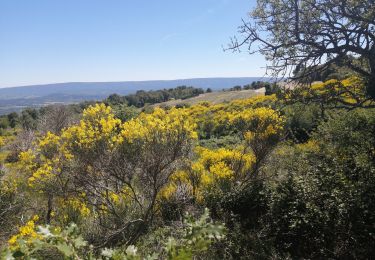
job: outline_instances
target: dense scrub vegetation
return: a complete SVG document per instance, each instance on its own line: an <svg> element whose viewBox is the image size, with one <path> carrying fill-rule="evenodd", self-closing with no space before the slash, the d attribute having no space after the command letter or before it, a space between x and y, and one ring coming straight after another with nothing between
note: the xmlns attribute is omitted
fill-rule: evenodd
<svg viewBox="0 0 375 260"><path fill-rule="evenodd" d="M130 116L135 114L138 108L175 99L185 99L197 96L205 92L200 88L196 88L191 86L178 86L178 87L167 89L145 91L141 90L137 91L136 93L123 96L116 94L111 95L102 102L112 107L117 111L119 116L126 114L125 118L121 119L130 119ZM69 105L69 109L65 109L67 106L51 106L43 107L39 109L35 108L29 108L24 110L19 114L15 112L0 116L0 131L3 131L9 127L14 128L18 125L25 129L36 130L39 119L46 121L45 114L50 114L50 109L58 110L64 107L64 112L58 111L62 113L69 113L71 117L74 114L79 114L90 105L97 103L98 102L91 101ZM209 88L208 91L213 92ZM121 113L118 111L122 110Z"/></svg>
<svg viewBox="0 0 375 260"><path fill-rule="evenodd" d="M204 93L204 92L201 88L197 88L184 86L177 86L179 87L168 89L146 91L140 90L133 94L128 95L124 96L120 96L116 94L111 95L104 101L110 105L119 105L124 104L130 106L138 107L142 107L148 104L152 104L161 103L173 99L185 99L197 96Z"/></svg>
<svg viewBox="0 0 375 260"><path fill-rule="evenodd" d="M87 105L79 117L80 107L59 106L46 108L40 111L28 110L21 114L22 120L15 115L8 115L9 122L25 122L20 125L6 127L1 138L2 160L0 191L0 240L4 258L71 259L192 259L242 258L247 259L323 258L368 259L374 255L375 181L375 110L371 108L347 109L332 96L350 103L361 102L342 89L355 89L358 95L364 90L360 80L353 78L342 81L331 81L317 84L311 89L299 89L271 95L213 105L206 102L187 107L146 109L142 112L134 107L116 105L114 96L102 103Z"/></svg>

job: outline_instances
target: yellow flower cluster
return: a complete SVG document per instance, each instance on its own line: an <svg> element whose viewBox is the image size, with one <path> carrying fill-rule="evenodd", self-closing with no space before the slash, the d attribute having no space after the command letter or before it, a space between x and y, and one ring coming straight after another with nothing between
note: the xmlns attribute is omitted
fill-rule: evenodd
<svg viewBox="0 0 375 260"><path fill-rule="evenodd" d="M70 127L64 131L61 136L71 145L78 145L79 148L91 148L99 142L103 141L108 142L111 147L116 140L117 131L119 128L122 120L115 118L110 107L103 104L97 104L94 106L92 106L84 110L82 119L78 125Z"/></svg>
<svg viewBox="0 0 375 260"><path fill-rule="evenodd" d="M249 109L250 108L254 108L263 106L274 103L278 100L274 94L269 96L257 96L247 99L234 100L228 103L222 103L213 105L213 104L207 102L203 102L185 109L188 112L190 116L194 115L196 119L196 117L201 117L204 115L215 115L219 113L226 112L237 112Z"/></svg>
<svg viewBox="0 0 375 260"><path fill-rule="evenodd" d="M14 179L11 180L7 178L2 178L4 179L0 180L0 196L4 194L13 194L17 192L18 184L16 180Z"/></svg>
<svg viewBox="0 0 375 260"><path fill-rule="evenodd" d="M194 195L193 192L193 186L192 179L189 177L189 173L183 170L178 170L170 177L169 181L165 187L161 190L159 194L159 198L164 199L170 199L177 191L179 186L184 186L185 191L189 193L190 195Z"/></svg>
<svg viewBox="0 0 375 260"><path fill-rule="evenodd" d="M33 218L28 221L25 225L20 227L19 230L18 234L14 235L8 240L9 246L13 247L13 248L18 246L17 244L19 239L22 239L27 241L28 242L32 241L30 240L36 238L40 239L43 238L39 235L37 233L35 229L35 221L36 223L39 219L39 217L38 215L34 215Z"/></svg>
<svg viewBox="0 0 375 260"><path fill-rule="evenodd" d="M88 207L84 202L77 198L71 198L67 200L66 199L65 204L68 205L74 209L80 212L81 216L85 217L89 215L91 211Z"/></svg>
<svg viewBox="0 0 375 260"><path fill-rule="evenodd" d="M300 144L297 144L296 147L300 150L304 152L319 152L320 148L319 143L315 140L309 140L308 142Z"/></svg>
<svg viewBox="0 0 375 260"><path fill-rule="evenodd" d="M63 158L67 159L72 157L64 145L62 145L62 141L60 137L52 133L48 132L44 137L40 138L37 144L37 153L31 150L24 152L20 153L19 157L20 163L25 171L29 176L28 181L30 187L35 187L36 182L40 183L44 183L52 178L56 174L61 173L62 162Z"/></svg>
<svg viewBox="0 0 375 260"><path fill-rule="evenodd" d="M20 153L19 156L19 165L24 169L28 171L31 171L37 166L35 162L36 156L33 151L29 149L29 150Z"/></svg>
<svg viewBox="0 0 375 260"><path fill-rule="evenodd" d="M170 183L160 191L159 196L159 198L168 199L170 199L176 192L177 188L177 184L170 182L172 183Z"/></svg>
<svg viewBox="0 0 375 260"><path fill-rule="evenodd" d="M176 192L178 188L179 185L185 185L192 194L192 188L193 190L192 184L187 172L186 172L182 170L179 170L173 174L170 178L170 180L168 184L160 191L159 198L168 199L172 197Z"/></svg>
<svg viewBox="0 0 375 260"><path fill-rule="evenodd" d="M268 95L266 96L257 96L247 99L233 100L233 101L229 103L227 112L228 111L238 111L245 110L251 108L255 108L273 104L278 101L276 95Z"/></svg>
<svg viewBox="0 0 375 260"><path fill-rule="evenodd" d="M181 187L198 201L202 201L204 192L208 189L216 187L219 188L234 184L244 178L251 173L255 158L253 154L246 152L240 147L234 150L226 149L222 148L214 150L201 147L197 147L196 152L198 159L191 164L191 169L183 170L178 171L172 175L169 182L161 191L159 197L165 199L169 199L175 194L179 187Z"/></svg>
<svg viewBox="0 0 375 260"><path fill-rule="evenodd" d="M50 161L46 161L35 171L33 173L31 177L30 176L28 180L29 182L29 186L31 186L32 187L35 181L42 181L44 182L51 178L54 168L53 169L52 164Z"/></svg>
<svg viewBox="0 0 375 260"><path fill-rule="evenodd" d="M56 206L57 214L53 211L53 216L56 216L56 218L62 221L69 221L67 212L71 212L73 211L79 214L81 215L79 216L85 217L89 216L92 211L91 210L89 206L85 203L84 198L85 194L81 194L76 197L64 198L60 198L56 200L56 202L57 208Z"/></svg>
<svg viewBox="0 0 375 260"><path fill-rule="evenodd" d="M231 126L228 125L230 118L234 115L243 111L250 110L275 103L277 99L275 95L269 96L257 96L252 98L239 100L235 100L228 103L212 104L207 102L203 102L188 108L181 109L187 116L189 118L193 119L197 125L199 129L205 129L210 128L211 130L218 129L225 129Z"/></svg>
<svg viewBox="0 0 375 260"><path fill-rule="evenodd" d="M236 126L243 135L246 141L251 141L255 138L257 139L264 140L271 137L276 137L282 133L284 121L285 119L276 111L270 108L264 107L260 107L260 108L244 110L244 111L237 113L232 113L229 118L230 122Z"/></svg>
<svg viewBox="0 0 375 260"><path fill-rule="evenodd" d="M45 147L51 146L55 146L59 145L60 139L60 137L50 132L47 132L47 133L43 138L39 140L39 148L41 148L41 149Z"/></svg>
<svg viewBox="0 0 375 260"><path fill-rule="evenodd" d="M120 197L117 193L113 192L110 192L109 195L110 200L114 202L116 204L118 204L120 201Z"/></svg>
<svg viewBox="0 0 375 260"><path fill-rule="evenodd" d="M340 81L340 80L333 79L323 82L315 83L310 87L300 87L286 93L286 100L294 100L297 98L304 98L311 99L318 98L325 101L325 102L341 100L349 104L356 104L362 102L366 99L366 93L364 81L354 75L348 78Z"/></svg>
<svg viewBox="0 0 375 260"><path fill-rule="evenodd" d="M142 113L140 116L127 122L122 125L121 137L121 141L125 140L130 143L139 140L153 142L159 142L164 143L170 141L175 138L181 138L182 135L190 139L197 139L197 134L195 131L196 125L186 111L173 108L172 110L166 111L160 108L155 108L154 112L150 114Z"/></svg>
<svg viewBox="0 0 375 260"><path fill-rule="evenodd" d="M58 152L60 148L60 137L49 132L37 142L37 147L36 152L30 149L19 154L19 161L18 166L20 166L24 172L29 176L28 181L30 186L32 187L36 181L46 181L50 179L52 173L56 173L60 172L59 159Z"/></svg>
<svg viewBox="0 0 375 260"><path fill-rule="evenodd" d="M0 136L0 147L4 146L5 144L5 138L2 136Z"/></svg>
<svg viewBox="0 0 375 260"><path fill-rule="evenodd" d="M206 186L211 184L218 180L237 180L250 172L252 166L255 161L255 157L250 153L245 153L239 150L231 150L223 148L215 150L210 150L206 148L198 147L197 152L200 158L192 165L192 169L200 175L202 185Z"/></svg>

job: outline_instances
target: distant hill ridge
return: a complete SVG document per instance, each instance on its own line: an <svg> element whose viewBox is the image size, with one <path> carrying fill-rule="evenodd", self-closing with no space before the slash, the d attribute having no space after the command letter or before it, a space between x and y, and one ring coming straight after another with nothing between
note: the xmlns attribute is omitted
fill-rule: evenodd
<svg viewBox="0 0 375 260"><path fill-rule="evenodd" d="M157 90L167 88L172 88L183 85L206 89L210 88L215 91L239 85L241 86L252 83L254 81L270 81L270 78L260 77L225 77L221 78L194 78L188 79L166 80L133 81L113 82L74 82L24 86L14 87L0 88L0 115L14 111L19 111L26 107L38 107L54 103L75 103L87 100L100 100L105 98L114 93L121 95L125 95L133 93L139 90Z"/></svg>
<svg viewBox="0 0 375 260"><path fill-rule="evenodd" d="M211 88L215 90L232 87L236 85L244 85L259 80L266 81L270 80L269 78L259 77L232 77L230 78L194 78L188 79L166 80L133 81L113 82L76 82L60 83L37 85L24 86L14 87L0 88L0 99L32 98L57 94L78 95L101 96L105 97L111 94L115 93L123 95L132 93L138 90L156 90L166 88L172 88L177 86L184 85L205 88Z"/></svg>

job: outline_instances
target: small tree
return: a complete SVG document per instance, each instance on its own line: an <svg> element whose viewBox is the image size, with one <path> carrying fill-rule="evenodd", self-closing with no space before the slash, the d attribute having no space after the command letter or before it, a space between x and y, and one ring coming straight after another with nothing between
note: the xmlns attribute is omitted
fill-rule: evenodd
<svg viewBox="0 0 375 260"><path fill-rule="evenodd" d="M10 127L12 128L16 128L15 127L18 121L18 114L15 112L13 112L7 115Z"/></svg>
<svg viewBox="0 0 375 260"><path fill-rule="evenodd" d="M24 130L36 130L38 125L38 122L39 114L38 110L32 108L28 108L24 110L23 110L21 114L20 121L21 125Z"/></svg>
<svg viewBox="0 0 375 260"><path fill-rule="evenodd" d="M241 91L242 89L242 87L238 85L233 87L232 86L231 91Z"/></svg>

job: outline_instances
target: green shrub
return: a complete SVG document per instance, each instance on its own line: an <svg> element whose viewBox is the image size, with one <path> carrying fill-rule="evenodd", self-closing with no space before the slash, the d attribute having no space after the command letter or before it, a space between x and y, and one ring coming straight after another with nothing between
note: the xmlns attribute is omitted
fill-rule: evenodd
<svg viewBox="0 0 375 260"><path fill-rule="evenodd" d="M274 240L276 248L281 252L290 253L293 258L321 258L368 259L375 254L373 225L375 218L375 161L373 149L375 142L375 115L373 110L355 110L350 112L342 112L319 126L317 131L313 134L311 142L303 145L296 145L293 152L277 157L276 170L280 176L279 180L274 180L270 201L269 210L263 221L269 237Z"/></svg>
<svg viewBox="0 0 375 260"><path fill-rule="evenodd" d="M163 238L163 247L160 247L150 255L146 255L141 252L139 254L136 247L130 244L126 249L118 248L112 249L104 248L98 255L93 248L85 241L79 233L78 227L74 224L72 224L63 230L56 229L49 226L39 226L36 231L37 236L26 239L20 237L17 241L17 245L7 249L2 252L1 256L6 259L36 259L34 258L49 259L52 255L56 259L89 259L87 260L100 259L123 260L130 259L157 259L161 257L168 259L192 259L197 256L204 254L210 247L213 242L220 240L224 238L225 226L218 224L214 224L209 217L209 211L207 209L197 221L190 215L186 216L184 224L179 232L180 236L176 237Z"/></svg>

